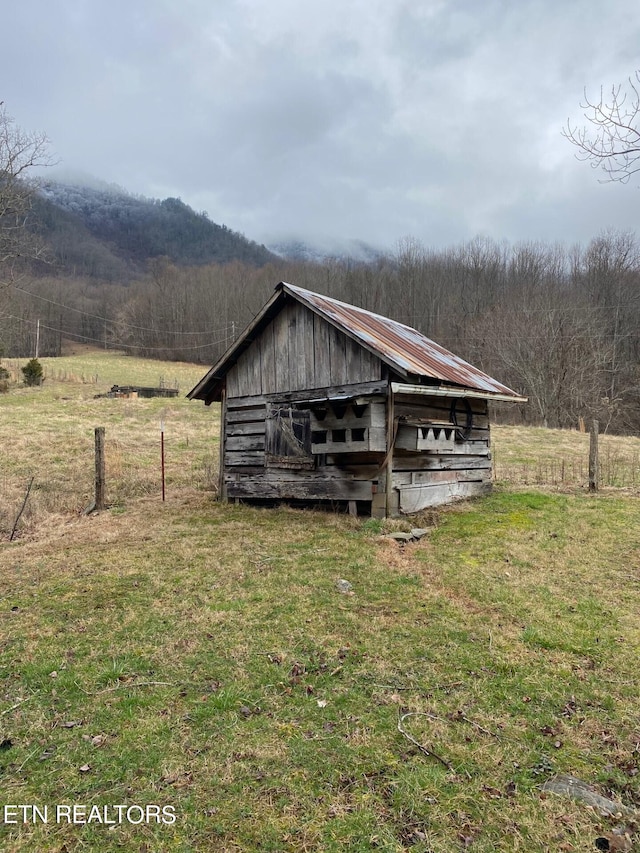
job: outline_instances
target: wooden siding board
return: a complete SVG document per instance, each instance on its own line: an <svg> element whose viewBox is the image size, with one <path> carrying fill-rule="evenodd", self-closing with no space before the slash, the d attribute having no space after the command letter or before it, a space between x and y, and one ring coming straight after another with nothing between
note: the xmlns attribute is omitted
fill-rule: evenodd
<svg viewBox="0 0 640 853"><path fill-rule="evenodd" d="M247 366L248 380L251 394L259 395L263 392L262 383L262 364L260 340L255 340L245 354L247 355Z"/></svg>
<svg viewBox="0 0 640 853"><path fill-rule="evenodd" d="M422 484L426 485L440 483L481 482L487 482L491 480L491 469L487 468L478 469L425 471L415 472L394 472L394 486L403 485L418 485Z"/></svg>
<svg viewBox="0 0 640 853"><path fill-rule="evenodd" d="M231 422L227 421L226 430L226 436L234 436L260 434L264 435L265 431L265 424L264 420L258 421L252 421L240 422Z"/></svg>
<svg viewBox="0 0 640 853"><path fill-rule="evenodd" d="M241 394L239 378L238 369L238 365L234 364L229 370L226 377L226 388L228 396L232 397L236 397Z"/></svg>
<svg viewBox="0 0 640 853"><path fill-rule="evenodd" d="M282 312L286 316L288 348L289 378L287 388L291 390L300 390L304 387L304 377L299 375L299 357L298 346L299 342L298 337L298 319L300 307L298 303L289 303Z"/></svg>
<svg viewBox="0 0 640 853"><path fill-rule="evenodd" d="M245 350L236 363L236 368L238 379L238 392L241 394L250 394L254 393L251 389L249 382L249 374L248 367L249 359L248 350Z"/></svg>
<svg viewBox="0 0 640 853"><path fill-rule="evenodd" d="M468 470L482 468L488 468L491 464L488 456L459 456L451 454L443 455L421 453L414 455L394 455L394 470L401 471L446 470Z"/></svg>
<svg viewBox="0 0 640 853"><path fill-rule="evenodd" d="M225 444L225 448L226 452L256 450L260 450L264 451L265 447L265 435L263 434L232 436L228 435Z"/></svg>
<svg viewBox="0 0 640 853"><path fill-rule="evenodd" d="M314 372L315 376L315 388L332 386L331 372L330 359L330 332L332 327L318 315L314 315L315 368Z"/></svg>
<svg viewBox="0 0 640 853"><path fill-rule="evenodd" d="M321 386L290 392L282 392L275 394L268 394L265 398L269 403L301 402L313 401L317 403L321 401L333 401L339 398L352 399L362 399L362 403L366 402L366 397L379 397L387 391L387 384L383 381L374 381L365 383L345 384L333 386ZM384 407L384 401L380 404Z"/></svg>
<svg viewBox="0 0 640 853"><path fill-rule="evenodd" d="M362 356L363 350L362 346L357 343L350 338L345 338L345 378L352 382L357 382L362 380Z"/></svg>
<svg viewBox="0 0 640 853"><path fill-rule="evenodd" d="M428 485L403 486L398 489L400 509L402 513L413 513L429 507L447 504L463 498L473 497L489 493L491 487L490 483L476 482L464 483L451 483Z"/></svg>
<svg viewBox="0 0 640 853"><path fill-rule="evenodd" d="M453 399L458 399L458 412L464 407L464 400L467 400L473 411L479 414L488 414L488 400L473 397L461 398L436 396L407 394L397 393L395 396L398 406L402 407L404 405L413 406L432 406L449 409Z"/></svg>
<svg viewBox="0 0 640 853"><path fill-rule="evenodd" d="M260 421L263 423L266 416L266 410L264 406L259 410L255 409L247 410L228 411L227 414L226 423L230 426L235 424L256 422Z"/></svg>
<svg viewBox="0 0 640 853"><path fill-rule="evenodd" d="M233 452L225 451L224 460L225 468L230 467L242 466L257 467L264 467L265 461L265 455L264 451L235 451Z"/></svg>
<svg viewBox="0 0 640 853"><path fill-rule="evenodd" d="M307 388L311 388L316 387L315 366L315 329L314 314L308 309L304 308L303 315L302 331L303 337L304 369L305 381L302 387Z"/></svg>
<svg viewBox="0 0 640 853"><path fill-rule="evenodd" d="M284 308L274 319L273 323L274 337L275 377L275 392L287 391L291 390L289 371L289 334L287 318L287 312Z"/></svg>
<svg viewBox="0 0 640 853"><path fill-rule="evenodd" d="M382 364L381 360L368 350L361 348L361 377L360 381L368 381L382 378Z"/></svg>
<svg viewBox="0 0 640 853"><path fill-rule="evenodd" d="M264 405L267 401L267 397L263 395L245 396L233 396L229 395L228 400L228 406L230 410L257 408Z"/></svg>
<svg viewBox="0 0 640 853"><path fill-rule="evenodd" d="M351 379L347 374L346 347L347 339L345 335L334 327L330 325L329 338L329 351L331 384L336 384L345 383Z"/></svg>
<svg viewBox="0 0 640 853"><path fill-rule="evenodd" d="M440 398L432 397L420 398L416 397L404 398L397 396L395 406L397 416L409 418L422 418L440 421L449 421L450 417L452 400L448 398ZM488 428L489 420L487 412L486 401L469 399L473 416L473 425L483 428ZM459 402L457 408L458 426L464 426L466 421L464 405Z"/></svg>
<svg viewBox="0 0 640 853"><path fill-rule="evenodd" d="M304 306L298 304L296 318L296 354L297 358L296 363L297 390L312 387L311 383L314 381L313 370L310 374L307 369L306 346L306 339L308 336L308 320L309 310Z"/></svg>
<svg viewBox="0 0 640 853"><path fill-rule="evenodd" d="M263 331L259 341L260 349L262 380L262 393L271 393L275 391L275 361L273 324L269 324Z"/></svg>
<svg viewBox="0 0 640 853"><path fill-rule="evenodd" d="M226 391L223 387L221 395L220 428L220 433L218 457L219 468L218 475L218 489L219 497L222 502L226 502L226 491L224 475L225 468L224 463L225 446L227 423L227 396Z"/></svg>
<svg viewBox="0 0 640 853"><path fill-rule="evenodd" d="M330 477L316 476L312 478L296 477L288 477L243 476L236 479L228 480L226 486L229 497L264 499L345 500L372 500L371 484L366 481L359 481Z"/></svg>
<svg viewBox="0 0 640 853"><path fill-rule="evenodd" d="M249 349L242 353L237 362L229 371L227 375L227 394L231 397L238 397L248 395L261 395L259 348L254 344ZM256 354L257 356L257 367L256 364Z"/></svg>

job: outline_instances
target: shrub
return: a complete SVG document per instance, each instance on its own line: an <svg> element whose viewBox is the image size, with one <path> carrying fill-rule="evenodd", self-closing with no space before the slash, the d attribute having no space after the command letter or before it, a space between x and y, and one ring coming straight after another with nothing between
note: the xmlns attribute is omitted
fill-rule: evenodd
<svg viewBox="0 0 640 853"><path fill-rule="evenodd" d="M43 369L38 359L33 358L21 369L24 377L24 383L28 386L32 386L41 385L44 380L43 373Z"/></svg>

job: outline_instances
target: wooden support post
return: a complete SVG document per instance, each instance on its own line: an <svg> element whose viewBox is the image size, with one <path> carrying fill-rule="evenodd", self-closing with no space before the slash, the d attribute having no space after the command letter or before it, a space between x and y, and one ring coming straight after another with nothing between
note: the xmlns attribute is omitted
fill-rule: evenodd
<svg viewBox="0 0 640 853"><path fill-rule="evenodd" d="M598 449L599 424L597 420L593 420L591 428L590 435L589 466L589 492L594 493L598 491L599 482Z"/></svg>
<svg viewBox="0 0 640 853"><path fill-rule="evenodd" d="M386 481L386 493L385 508L386 516L390 517L392 513L393 485L393 459L394 441L395 437L394 432L394 394L390 384L388 385L387 407L387 448Z"/></svg>
<svg viewBox="0 0 640 853"><path fill-rule="evenodd" d="M225 446L226 428L227 406L227 395L226 388L223 388L221 396L220 417L220 437L219 460L219 474L218 497L221 502L227 502L227 497L225 479Z"/></svg>
<svg viewBox="0 0 640 853"><path fill-rule="evenodd" d="M105 427L95 427L95 510L103 510L105 506L105 464L104 451Z"/></svg>

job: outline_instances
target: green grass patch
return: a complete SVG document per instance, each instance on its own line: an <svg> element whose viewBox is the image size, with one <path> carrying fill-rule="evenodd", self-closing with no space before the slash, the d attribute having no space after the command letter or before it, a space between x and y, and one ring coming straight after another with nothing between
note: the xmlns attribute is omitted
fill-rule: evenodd
<svg viewBox="0 0 640 853"><path fill-rule="evenodd" d="M15 439L11 466L18 480L36 461L43 475L35 514L13 542L0 542L0 778L6 804L116 806L169 809L176 822L71 823L32 821L0 824L0 848L9 851L354 851L528 851L593 849L593 838L616 825L579 803L541 794L540 784L556 772L571 773L631 807L640 807L640 721L637 708L640 588L640 503L631 495L603 496L498 488L490 497L429 514L434 526L418 544L398 545L384 531L427 521L379 522L293 509L264 510L216 503L193 472L215 451L216 413L195 404L173 404L172 488L164 505L152 489L158 401L139 401L127 411L120 401L96 401L81 393L73 399L46 385L3 412L2 428ZM44 503L52 483L75 484L81 446L89 451L95 405L112 433L111 453L121 453L121 471L111 467L115 508L90 517ZM335 582L343 577L353 585L353 595L341 594Z"/></svg>
<svg viewBox="0 0 640 853"><path fill-rule="evenodd" d="M640 589L632 575L621 593L624 558L640 547L638 503L622 499L603 499L594 517L590 498L503 493L441 513L439 524L420 544L403 548L373 533L370 525L326 514L215 505L195 496L183 513L167 517L160 506L132 506L123 514L84 520L57 543L46 541L46 569L36 560L37 547L25 539L0 551L7 605L2 613L2 738L11 745L0 752L5 802L171 805L178 817L174 825L69 826L33 825L0 828L5 849L59 850L61 844L89 849L236 850L450 850L472 844L477 850L544 850L550 836L565 845L596 832L604 821L577 803L541 799L538 785L554 772L567 772L606 787L628 803L635 803L638 723L634 683L639 640L635 619ZM406 731L450 766L424 754L398 730L398 719L407 712ZM341 595L334 583L340 576L350 579L355 594ZM100 547L87 550L87 540L98 536ZM145 519L146 539L138 539L142 515Z"/></svg>

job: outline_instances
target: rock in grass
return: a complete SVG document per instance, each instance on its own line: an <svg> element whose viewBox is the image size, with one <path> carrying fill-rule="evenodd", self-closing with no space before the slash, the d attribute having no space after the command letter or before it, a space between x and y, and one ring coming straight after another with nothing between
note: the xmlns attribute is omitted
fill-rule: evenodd
<svg viewBox="0 0 640 853"><path fill-rule="evenodd" d="M343 594L353 594L353 587L351 583L347 580L343 579L339 579L336 583L336 587L339 592Z"/></svg>
<svg viewBox="0 0 640 853"><path fill-rule="evenodd" d="M417 540L418 540L425 536L429 531L428 529L424 528L413 528L410 532L412 537Z"/></svg>
<svg viewBox="0 0 640 853"><path fill-rule="evenodd" d="M413 537L411 533L404 532L398 531L399 532L394 532L390 534L390 538L391 538L400 543L406 543L412 541Z"/></svg>

